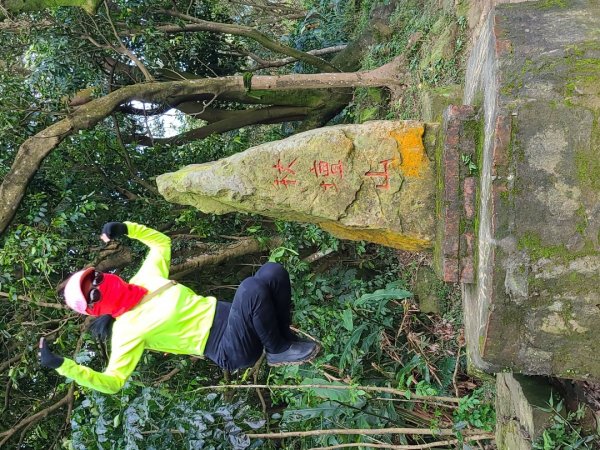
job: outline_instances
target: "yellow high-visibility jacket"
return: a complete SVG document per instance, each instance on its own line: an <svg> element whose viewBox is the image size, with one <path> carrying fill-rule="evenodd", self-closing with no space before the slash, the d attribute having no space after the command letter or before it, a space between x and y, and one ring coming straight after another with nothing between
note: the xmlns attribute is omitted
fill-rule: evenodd
<svg viewBox="0 0 600 450"><path fill-rule="evenodd" d="M78 364L71 359L65 358L63 363L57 370L60 374L73 379L79 384L106 393L115 393L120 390L137 365L145 349L178 354L203 355L205 347L214 318L217 302L216 298L197 295L190 289L180 284L176 284L118 317L113 324L111 343L111 353L108 365L102 373ZM145 287L150 293L165 285L168 281L171 253L171 242L169 237L146 226L131 222L126 222L129 238L140 240L149 247L150 251L139 271L131 278L130 283Z"/></svg>

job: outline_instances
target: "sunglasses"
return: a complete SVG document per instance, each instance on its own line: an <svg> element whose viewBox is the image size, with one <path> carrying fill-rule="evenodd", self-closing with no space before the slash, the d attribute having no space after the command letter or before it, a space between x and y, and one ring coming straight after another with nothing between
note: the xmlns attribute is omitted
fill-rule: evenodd
<svg viewBox="0 0 600 450"><path fill-rule="evenodd" d="M102 272L94 271L91 285L94 286L89 292L87 297L88 303L88 307L91 306L100 300L102 296L101 291L97 287L104 281L104 276Z"/></svg>

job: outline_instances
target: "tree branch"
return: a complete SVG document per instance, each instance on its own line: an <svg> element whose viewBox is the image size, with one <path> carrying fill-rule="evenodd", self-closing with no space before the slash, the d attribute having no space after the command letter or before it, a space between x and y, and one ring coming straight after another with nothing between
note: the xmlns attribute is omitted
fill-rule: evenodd
<svg viewBox="0 0 600 450"><path fill-rule="evenodd" d="M319 69L324 72L340 72L337 68L321 58L292 48L281 44L273 40L266 35L253 28L240 25L211 22L207 21L172 10L159 10L159 13L185 20L192 22L199 26L199 30L209 32L223 33L247 37L252 39L268 49L298 59Z"/></svg>
<svg viewBox="0 0 600 450"><path fill-rule="evenodd" d="M61 304L55 303L39 302L35 300L28 297L19 295L17 298L18 300L30 302L38 306L47 307L58 309L68 310L69 308ZM11 294L4 292L0 292L0 297L11 299Z"/></svg>
<svg viewBox="0 0 600 450"><path fill-rule="evenodd" d="M115 128L117 139L127 167L133 180L135 181L149 191L155 194L158 194L158 190L157 188L141 178L136 175L133 165L125 144L123 140L119 124L117 119L114 114L112 117Z"/></svg>
<svg viewBox="0 0 600 450"><path fill-rule="evenodd" d="M407 401L422 401L420 402L434 401L452 403L459 403L461 399L453 397L433 396L418 395L405 390L400 390L388 387L372 386L329 385L219 385L215 386L204 386L194 389L197 391L215 389L252 389L257 388L280 389L322 389L345 390L361 390L367 392L385 392L394 395L405 397Z"/></svg>
<svg viewBox="0 0 600 450"><path fill-rule="evenodd" d="M140 145L151 146L158 144L169 145L182 145L187 143L205 138L213 134L218 134L237 129L250 125L263 124L270 124L290 121L301 120L307 116L309 109L300 107L270 107L261 109L252 109L241 111L229 111L229 117L202 127L194 129L172 137L166 138L155 138L151 139L146 136L133 136L129 142L134 142ZM202 118L203 112L198 116Z"/></svg>
<svg viewBox="0 0 600 450"><path fill-rule="evenodd" d="M422 444L410 445L376 444L378 443L348 443L324 447L314 447L309 450L331 450L345 448L357 447L380 448L399 450L416 450L440 447L446 447L460 443L459 439L450 439L452 440L439 441ZM470 442L473 441L487 440L494 439L494 435L490 433L483 434L469 435L464 441Z"/></svg>
<svg viewBox="0 0 600 450"><path fill-rule="evenodd" d="M249 54L246 56L249 56L257 62L257 66L245 70L252 71L269 68L281 67L298 61L297 58L290 57L277 60L265 60L261 58ZM308 51L306 53L317 56L339 52L347 47L346 45L339 45L320 49Z"/></svg>
<svg viewBox="0 0 600 450"><path fill-rule="evenodd" d="M68 404L72 395L71 391L58 401L50 406L24 419L18 423L10 429L0 433L0 438L4 438L0 442L0 447L6 443L14 434L22 428L29 425L34 423L46 417L51 413L63 406Z"/></svg>
<svg viewBox="0 0 600 450"><path fill-rule="evenodd" d="M14 363L18 361L23 357L24 353L20 353L20 354L14 356L1 364L0 365L0 373L2 373Z"/></svg>
<svg viewBox="0 0 600 450"><path fill-rule="evenodd" d="M187 274L202 267L218 265L231 259L250 254L261 252L263 249L258 241L253 238L245 238L234 243L220 247L217 253L211 254L205 254L188 259L186 262L172 266L170 271L171 277L176 280L180 279ZM268 245L275 246L280 245L281 238L272 238Z"/></svg>
<svg viewBox="0 0 600 450"><path fill-rule="evenodd" d="M456 431L452 429L412 428L385 428L381 429L328 429L290 432L268 433L247 433L246 436L252 439L280 439L292 437L304 437L330 435L372 435L395 434L422 435L445 436L451 436L455 435ZM486 434L481 430L470 430L461 432L467 441L470 435L479 435ZM494 435L489 433L487 438L492 440Z"/></svg>
<svg viewBox="0 0 600 450"><path fill-rule="evenodd" d="M119 48L115 48L115 50L131 59L137 67L141 70L145 77L146 81L150 82L154 81L154 79L143 63L139 59L136 55L123 44L111 18L109 9L108 4L106 0L103 1L106 10L107 20L108 20L114 35L117 40L119 44Z"/></svg>

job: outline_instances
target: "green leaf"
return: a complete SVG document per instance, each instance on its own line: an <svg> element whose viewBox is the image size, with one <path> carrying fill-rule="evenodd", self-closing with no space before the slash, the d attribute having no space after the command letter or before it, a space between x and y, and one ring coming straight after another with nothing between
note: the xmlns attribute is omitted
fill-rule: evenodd
<svg viewBox="0 0 600 450"><path fill-rule="evenodd" d="M413 296L413 294L407 290L396 288L391 289L381 289L369 294L364 294L356 301L356 305L364 305L369 303L373 303L380 302L384 300L399 300L409 298Z"/></svg>
<svg viewBox="0 0 600 450"><path fill-rule="evenodd" d="M354 329L353 318L353 314L352 310L348 308L344 310L342 315L343 325L346 330L351 331Z"/></svg>

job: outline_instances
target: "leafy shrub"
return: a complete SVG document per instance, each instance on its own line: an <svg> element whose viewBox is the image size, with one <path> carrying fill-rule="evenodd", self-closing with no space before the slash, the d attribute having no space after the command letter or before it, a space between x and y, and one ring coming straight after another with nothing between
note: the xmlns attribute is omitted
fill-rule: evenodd
<svg viewBox="0 0 600 450"><path fill-rule="evenodd" d="M555 404L555 400L551 394L548 404L548 408L540 408L541 410L552 414L552 423L533 444L533 449L540 450L560 450L591 449L595 448L594 441L600 437L597 435L592 435L584 436L580 424L585 414L585 408L581 404L576 411L564 411L564 404L562 399Z"/></svg>

